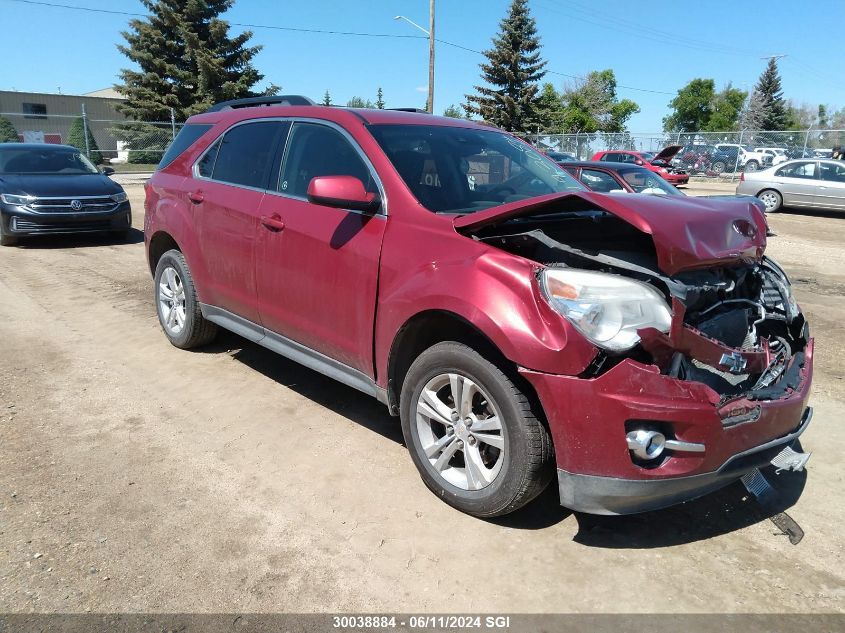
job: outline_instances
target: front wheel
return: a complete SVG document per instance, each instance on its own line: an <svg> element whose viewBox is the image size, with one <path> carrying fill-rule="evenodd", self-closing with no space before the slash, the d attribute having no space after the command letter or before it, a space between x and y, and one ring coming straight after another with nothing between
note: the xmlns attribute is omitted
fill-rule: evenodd
<svg viewBox="0 0 845 633"><path fill-rule="evenodd" d="M182 349L188 349L209 343L217 334L217 326L205 319L202 315L193 280L185 258L180 251L173 249L163 254L157 264L154 278L155 282L155 299L159 320L166 336L173 345Z"/></svg>
<svg viewBox="0 0 845 633"><path fill-rule="evenodd" d="M17 236L10 235L3 230L3 219L4 218L0 217L0 246L13 246L17 245L18 241Z"/></svg>
<svg viewBox="0 0 845 633"><path fill-rule="evenodd" d="M500 369L468 346L455 342L443 342L435 345L421 354L410 367L403 385L400 404L403 434L411 456L427 487L453 507L477 517L501 516L519 509L543 491L554 473L552 444L547 430L534 414L528 399Z"/></svg>
<svg viewBox="0 0 845 633"><path fill-rule="evenodd" d="M744 171L749 172L756 172L759 168L759 164L756 160L751 160L746 163L746 164L744 168Z"/></svg>
<svg viewBox="0 0 845 633"><path fill-rule="evenodd" d="M782 196L776 190L764 190L756 196L764 203L767 213L773 213L779 210L782 205Z"/></svg>

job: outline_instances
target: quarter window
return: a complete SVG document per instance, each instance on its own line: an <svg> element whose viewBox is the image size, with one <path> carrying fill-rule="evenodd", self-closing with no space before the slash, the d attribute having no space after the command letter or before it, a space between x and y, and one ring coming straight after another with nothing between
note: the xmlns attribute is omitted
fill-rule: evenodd
<svg viewBox="0 0 845 633"><path fill-rule="evenodd" d="M278 186L280 192L291 196L306 197L309 184L314 177L338 175L353 176L361 180L368 191L375 191L375 185L370 171L356 150L342 134L333 128L324 125L308 123L296 123L293 128ZM435 170L428 175L433 179L438 178Z"/></svg>
<svg viewBox="0 0 845 633"><path fill-rule="evenodd" d="M212 179L226 183L262 189L267 188L277 148L289 129L290 123L278 121L258 121L239 125L229 130L209 153L217 151L213 166ZM202 160L199 168L202 175ZM207 153L203 161L209 157Z"/></svg>

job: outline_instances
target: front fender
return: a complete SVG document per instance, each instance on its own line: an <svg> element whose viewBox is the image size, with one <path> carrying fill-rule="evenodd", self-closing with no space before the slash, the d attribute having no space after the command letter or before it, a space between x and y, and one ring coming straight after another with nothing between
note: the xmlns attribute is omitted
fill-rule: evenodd
<svg viewBox="0 0 845 633"><path fill-rule="evenodd" d="M577 332L541 298L536 278L538 264L457 235L452 253L461 253L443 258L432 258L411 268L403 267L408 263L405 257L398 258L398 265L390 268L383 266L375 339L377 375L379 384L385 387L390 353L397 335L415 316L428 311L447 312L458 316L476 328L497 347L504 356L516 364L542 372L576 375L584 371L596 355L597 349Z"/></svg>

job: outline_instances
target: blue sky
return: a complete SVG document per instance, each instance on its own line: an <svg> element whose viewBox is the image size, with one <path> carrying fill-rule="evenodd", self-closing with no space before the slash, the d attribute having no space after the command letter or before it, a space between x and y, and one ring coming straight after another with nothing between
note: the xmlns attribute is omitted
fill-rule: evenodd
<svg viewBox="0 0 845 633"><path fill-rule="evenodd" d="M550 72L545 78L559 88L591 70L611 68L616 72L620 96L636 100L643 110L628 123L632 131L658 131L673 94L692 77L714 78L719 88L728 82L747 90L755 83L766 62L762 55L787 54L779 63L786 97L796 102L845 107L844 57L841 52L845 14L844 0L740 2L675 3L620 0L530 0ZM423 107L426 99L428 48L424 35L405 22L392 20L399 13L427 27L429 3L425 0L313 0L293 2L282 0L238 0L226 17L231 22L408 36L419 35L423 38L357 37L254 28L253 43L265 46L254 62L266 78L290 93L304 94L318 100L328 88L337 104L357 95L374 100L377 88L382 86L388 107ZM115 49L129 17L0 0L0 23L4 25L0 90L83 93L112 85L129 61ZM436 37L476 51L488 48L508 5L508 0L438 0ZM458 104L479 80L479 54L438 43L435 105L438 113L450 104ZM143 13L140 0L43 0L52 3Z"/></svg>

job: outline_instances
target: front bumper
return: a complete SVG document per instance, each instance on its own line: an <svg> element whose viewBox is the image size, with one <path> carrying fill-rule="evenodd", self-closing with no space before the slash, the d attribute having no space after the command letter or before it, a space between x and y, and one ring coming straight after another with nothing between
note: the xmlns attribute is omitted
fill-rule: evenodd
<svg viewBox="0 0 845 633"><path fill-rule="evenodd" d="M128 230L131 226L131 204L127 201L105 212L33 212L21 207L6 205L0 206L0 221L4 234L18 236L117 231Z"/></svg>
<svg viewBox="0 0 845 633"><path fill-rule="evenodd" d="M689 174L670 174L672 173L663 175L663 178L670 183L674 185L683 184L687 184L689 181Z"/></svg>
<svg viewBox="0 0 845 633"><path fill-rule="evenodd" d="M696 475L664 479L636 480L570 473L562 469L557 470L561 504L577 511L593 514L614 515L629 514L660 509L699 497L723 487L737 480L750 471L768 465L785 447L790 447L806 429L812 418L812 408L807 407L798 428L784 436L737 454L730 458L717 471Z"/></svg>
<svg viewBox="0 0 845 633"><path fill-rule="evenodd" d="M706 384L662 375L657 367L626 359L596 378L588 378L548 374L521 368L520 372L533 386L544 410L554 442L562 504L575 510L606 514L629 513L655 509L700 496L740 478L743 474L770 460L778 451L768 445L773 442L780 448L791 443L806 427L809 395L812 379L813 341L807 341L802 363L790 378L791 384L769 399L756 398L753 393L726 401ZM633 427L657 427L669 438L689 444L703 445L703 451L666 450L662 460L650 466L637 462L628 447L625 434Z"/></svg>

